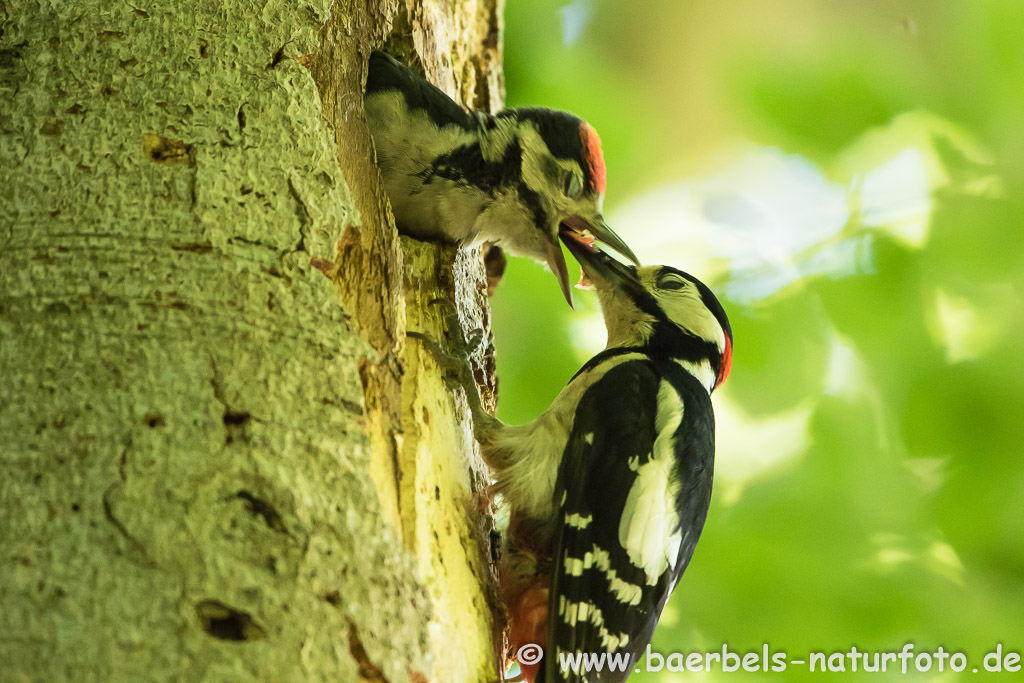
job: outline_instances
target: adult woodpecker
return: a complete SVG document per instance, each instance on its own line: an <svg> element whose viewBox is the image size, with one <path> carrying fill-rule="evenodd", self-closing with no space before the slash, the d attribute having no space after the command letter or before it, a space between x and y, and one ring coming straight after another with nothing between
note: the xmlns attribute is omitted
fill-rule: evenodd
<svg viewBox="0 0 1024 683"><path fill-rule="evenodd" d="M573 303L567 267L559 244L559 237L572 234L576 240L600 240L636 263L634 252L606 225L601 214L606 171L597 134L588 123L567 113L537 108L508 109L494 115L466 110L433 85L385 52L375 51L370 58L364 105L385 187L400 232L417 238L466 245L492 241L513 253L546 262L557 278L568 304Z"/></svg>
<svg viewBox="0 0 1024 683"><path fill-rule="evenodd" d="M597 290L608 333L608 347L584 364L543 415L525 426L508 426L483 411L475 382L465 363L455 364L434 342L425 341L462 382L473 413L475 434L496 481L496 488L510 505L510 521L501 569L502 591L509 617L513 650L539 643L546 653L541 664L519 661L526 681L623 682L645 649L667 600L688 564L704 524L711 496L714 450L714 418L710 395L731 372L732 330L722 306L709 289L691 275L667 266L635 267L623 265L584 242L566 242L583 267L585 280ZM628 664L614 671L563 672L559 656L579 653L622 655Z"/></svg>

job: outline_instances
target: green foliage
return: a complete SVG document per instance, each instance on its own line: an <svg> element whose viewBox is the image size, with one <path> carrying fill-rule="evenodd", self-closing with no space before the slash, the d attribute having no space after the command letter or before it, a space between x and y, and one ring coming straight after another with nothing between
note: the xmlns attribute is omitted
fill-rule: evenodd
<svg viewBox="0 0 1024 683"><path fill-rule="evenodd" d="M798 287L798 291L786 293L766 306L735 308L729 316L736 338L744 340L741 347L744 360L744 373L732 373L729 381L731 391L751 413L769 415L795 407L807 396L821 391L828 358L829 329L819 299L810 289ZM800 328L801 335L793 335L787 331Z"/></svg>
<svg viewBox="0 0 1024 683"><path fill-rule="evenodd" d="M788 254L797 276L744 298L729 293L752 272L727 249L710 260L673 263L707 279L723 297L737 337L733 375L716 400L721 430L715 500L696 556L666 611L653 645L663 653L706 649L759 650L764 642L797 658L811 651L848 651L851 646L896 651L912 640L918 653L938 647L967 653L965 679L991 648L1024 651L1024 406L1024 133L1024 5L1016 0L913 3L902 14L887 3L724 2L655 2L642 7L599 0L572 3L589 18L577 43L563 44L557 8L539 0L525 0L508 6L507 64L509 104L540 103L569 108L594 121L604 140L609 173L608 215L621 234L634 245L671 243L657 223L630 231L614 221L630 192L641 195L662 183L714 179L736 145L768 145L805 157L847 192L849 220L839 233ZM561 304L550 274L514 259L494 301L502 417L521 423L540 414L585 356L598 350L571 333L595 306L585 293L575 314ZM920 158L927 187L917 233L902 181L912 172L903 170L882 182L883 208L868 194L866 178L908 149ZM809 416L792 443L761 439L759 430L801 409ZM637 674L635 681L726 679L720 665L711 673ZM809 267L853 244L861 256L849 267ZM720 245L725 228L706 221L705 243ZM822 677L791 665L783 680ZM845 678L887 680L893 675L848 672ZM802 235L794 223L778 244ZM686 208L666 204L665 221ZM767 464L751 465L765 453L777 453ZM642 259L662 252L636 248Z"/></svg>
<svg viewBox="0 0 1024 683"><path fill-rule="evenodd" d="M888 70L884 58L868 50L862 49L839 55L823 63L811 60L773 59L765 64L747 63L753 69L741 79L742 97L747 100L748 115L756 122L766 123L776 129L788 148L827 160L831 153L853 143L862 132L870 128L883 125L899 113L913 107L914 101L905 76Z"/></svg>

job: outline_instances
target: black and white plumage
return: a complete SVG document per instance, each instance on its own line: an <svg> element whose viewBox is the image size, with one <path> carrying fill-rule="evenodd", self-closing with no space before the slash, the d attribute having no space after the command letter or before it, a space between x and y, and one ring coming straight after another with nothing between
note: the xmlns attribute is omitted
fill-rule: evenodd
<svg viewBox="0 0 1024 683"><path fill-rule="evenodd" d="M585 392L576 412L556 483L555 499L563 501L555 514L561 521L554 538L547 632L548 669L536 681L623 681L644 651L669 596L689 562L706 517L711 493L714 447L714 419L707 390L694 376L674 365L649 358L637 358L615 365ZM558 653L628 653L629 661L623 672L606 671L603 675L573 677L558 671ZM609 406L629 407L622 412L609 411Z"/></svg>
<svg viewBox="0 0 1024 683"><path fill-rule="evenodd" d="M509 251L547 263L557 277L566 300L572 305L571 286L558 238L571 235L574 240L601 241L636 262L633 252L605 223L602 216L605 170L598 134L587 123L571 114L544 109L508 109L494 115L466 110L433 85L388 54L375 51L370 57L364 107L377 154L377 161L399 230L416 238L466 245L493 241Z"/></svg>
<svg viewBox="0 0 1024 683"><path fill-rule="evenodd" d="M509 426L483 412L472 375L460 373L474 416L474 429L499 491L512 508L501 573L502 590L509 615L513 652L529 642L544 646L545 657L541 665L521 665L526 681L612 683L624 681L645 649L670 594L687 567L704 524L710 501L714 460L714 418L710 395L729 375L732 352L732 330L720 303L706 286L688 274L667 266L628 267L582 242L567 243L583 266L586 280L597 290L609 335L608 346L579 370L544 414L528 425ZM559 654L625 653L630 663L624 670L573 674L559 669Z"/></svg>

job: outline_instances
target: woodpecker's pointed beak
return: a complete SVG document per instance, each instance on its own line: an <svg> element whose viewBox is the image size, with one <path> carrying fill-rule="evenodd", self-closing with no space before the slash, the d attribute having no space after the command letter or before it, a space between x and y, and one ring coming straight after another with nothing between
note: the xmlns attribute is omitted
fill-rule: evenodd
<svg viewBox="0 0 1024 683"><path fill-rule="evenodd" d="M639 260L627 244L599 217L596 221L591 221L578 216L569 216L561 221L559 235L563 236L567 233L577 233L571 236L574 240L592 243L598 241L611 248L636 265L640 265Z"/></svg>
<svg viewBox="0 0 1024 683"><path fill-rule="evenodd" d="M553 239L548 241L545 247L545 259L549 267L558 280L564 297L571 308L574 308L570 281L566 263L558 239Z"/></svg>
<svg viewBox="0 0 1024 683"><path fill-rule="evenodd" d="M625 265L606 253L595 248L592 241L576 238L575 234L569 233L564 233L562 238L569 250L582 266L586 278L598 289L608 286L619 289L632 290L643 289L637 274L637 267Z"/></svg>

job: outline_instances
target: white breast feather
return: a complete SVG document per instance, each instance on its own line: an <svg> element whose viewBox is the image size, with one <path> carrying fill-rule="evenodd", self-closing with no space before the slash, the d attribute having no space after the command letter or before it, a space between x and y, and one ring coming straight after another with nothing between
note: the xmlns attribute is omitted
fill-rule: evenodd
<svg viewBox="0 0 1024 683"><path fill-rule="evenodd" d="M619 530L619 540L633 564L645 571L648 585L654 585L663 572L676 561L682 539L675 504L678 484L671 484L670 475L676 466L674 450L674 434L682 420L684 406L680 396L664 379L659 388L655 426L657 434L649 461L633 467L637 474L627 498Z"/></svg>

